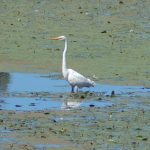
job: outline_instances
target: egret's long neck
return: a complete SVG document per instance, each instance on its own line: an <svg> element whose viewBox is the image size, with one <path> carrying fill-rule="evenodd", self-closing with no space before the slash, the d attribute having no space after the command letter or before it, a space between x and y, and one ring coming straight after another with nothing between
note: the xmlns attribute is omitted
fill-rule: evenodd
<svg viewBox="0 0 150 150"><path fill-rule="evenodd" d="M66 59L67 45L67 39L65 39L65 45L63 53L62 64L62 71L64 78L67 78L67 68Z"/></svg>

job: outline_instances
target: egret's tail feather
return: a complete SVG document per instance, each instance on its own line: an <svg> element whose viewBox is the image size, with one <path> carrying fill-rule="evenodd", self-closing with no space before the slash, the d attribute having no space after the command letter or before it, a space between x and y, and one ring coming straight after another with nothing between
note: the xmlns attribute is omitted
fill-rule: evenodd
<svg viewBox="0 0 150 150"><path fill-rule="evenodd" d="M94 87L96 85L94 81L91 81L91 83L93 86Z"/></svg>
<svg viewBox="0 0 150 150"><path fill-rule="evenodd" d="M94 87L95 86L95 82L89 79L88 80L92 87L93 86Z"/></svg>

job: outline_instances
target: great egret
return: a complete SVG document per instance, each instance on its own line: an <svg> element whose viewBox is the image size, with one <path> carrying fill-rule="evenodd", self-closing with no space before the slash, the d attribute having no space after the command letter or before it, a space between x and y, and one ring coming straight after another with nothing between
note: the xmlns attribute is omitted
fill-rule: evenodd
<svg viewBox="0 0 150 150"><path fill-rule="evenodd" d="M74 91L75 88L77 93L78 92L78 88L89 87L94 87L95 83L95 82L85 77L72 69L68 69L67 67L66 60L67 44L67 38L64 36L58 36L60 37L50 38L52 40L60 40L65 41L65 45L63 53L62 62L62 73L64 78L68 81L71 86L71 92L75 92Z"/></svg>

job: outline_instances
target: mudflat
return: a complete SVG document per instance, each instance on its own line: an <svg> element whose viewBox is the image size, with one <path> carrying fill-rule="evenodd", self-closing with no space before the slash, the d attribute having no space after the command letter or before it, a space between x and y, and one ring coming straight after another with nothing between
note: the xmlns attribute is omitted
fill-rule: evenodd
<svg viewBox="0 0 150 150"><path fill-rule="evenodd" d="M6 85L4 89L0 89L0 117L1 133L0 148L4 150L13 149L15 150L34 149L105 149L115 150L132 149L141 149L148 150L150 146L149 138L150 122L149 117L150 109L149 105L150 93L150 41L150 16L149 1L131 0L124 1L104 0L83 1L79 0L74 1L64 0L59 1L39 0L28 1L24 0L21 1L17 0L14 1L6 0L0 2L1 13L0 14L0 37L1 41L0 48L0 71L5 78L1 77L1 86ZM49 91L37 91L37 89L25 91L10 91L9 83L14 79L9 77L13 72L41 74L61 73L61 62L64 43L59 41L51 41L47 38L64 35L68 38L68 46L67 59L68 67L72 68L96 81L98 85L99 90L93 89L89 92L82 91L79 95L74 95L70 94L70 90L62 80L56 80L59 89L56 93L52 93L54 85L51 84ZM88 101L85 106L74 107L68 106L68 109L51 109L33 110L38 103L41 97L44 105L51 98L56 100L79 103ZM114 90L114 94L106 94L107 90L101 90L101 84L124 86L137 86L139 90L135 91L132 88L127 92L122 89L120 94L118 89ZM20 109L26 107L23 105L13 104L15 109L5 109L4 106L7 105L6 100L12 100L16 99L25 100L32 99L30 111ZM104 101L113 104L108 106L102 107L97 105L97 102ZM62 89L68 88L62 92L58 82L62 83ZM54 80L58 78L55 75Z"/></svg>
<svg viewBox="0 0 150 150"><path fill-rule="evenodd" d="M0 16L1 20L1 34L0 57L0 70L4 72L36 72L41 73L56 72L60 72L61 68L61 57L64 43L60 42L52 42L47 38L62 35L66 35L69 41L68 60L69 67L73 68L86 75L92 76L94 75L100 80L98 82L120 84L135 84L149 86L149 74L150 76L149 67L150 63L149 59L150 55L149 46L149 41L150 37L149 32L150 27L149 22L150 21L149 14L149 1L129 0L125 2L121 1L101 1L95 0L91 2L89 1L70 1L66 0L60 1L50 1L46 0L42 1L7 1L0 1L1 7L1 12Z"/></svg>

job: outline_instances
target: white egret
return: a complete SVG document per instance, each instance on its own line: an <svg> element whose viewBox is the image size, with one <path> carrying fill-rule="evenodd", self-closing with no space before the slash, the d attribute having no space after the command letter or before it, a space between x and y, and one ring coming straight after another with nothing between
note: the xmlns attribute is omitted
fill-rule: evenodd
<svg viewBox="0 0 150 150"><path fill-rule="evenodd" d="M50 38L52 40L61 40L65 42L65 45L63 53L62 62L62 73L64 78L68 81L71 86L72 89L71 92L75 92L74 91L75 88L77 93L79 88L88 87L94 87L95 83L95 82L89 79L77 72L72 69L68 69L67 66L66 60L67 44L67 38L64 36L58 36L60 37Z"/></svg>

